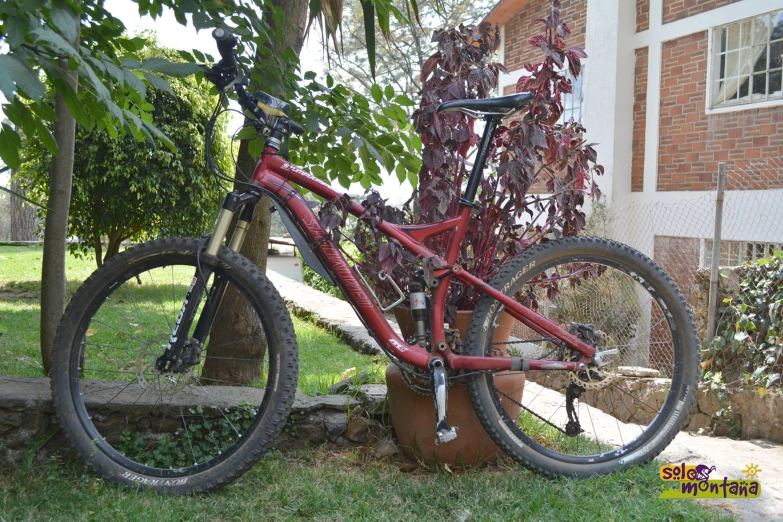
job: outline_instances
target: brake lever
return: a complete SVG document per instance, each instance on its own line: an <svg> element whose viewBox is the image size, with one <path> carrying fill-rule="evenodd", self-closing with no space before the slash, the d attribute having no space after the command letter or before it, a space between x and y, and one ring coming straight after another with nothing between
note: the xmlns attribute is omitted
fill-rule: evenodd
<svg viewBox="0 0 783 522"><path fill-rule="evenodd" d="M237 74L233 80L224 87L221 91L222 93L226 93L236 85L240 85L246 87L249 83L248 79L244 75L243 71L237 69Z"/></svg>

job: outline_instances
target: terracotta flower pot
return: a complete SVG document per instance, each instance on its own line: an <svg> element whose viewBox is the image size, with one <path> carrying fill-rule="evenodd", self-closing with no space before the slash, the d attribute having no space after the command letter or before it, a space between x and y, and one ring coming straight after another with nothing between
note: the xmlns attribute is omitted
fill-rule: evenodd
<svg viewBox="0 0 783 522"><path fill-rule="evenodd" d="M435 445L435 417L433 399L430 395L417 394L403 381L400 369L395 364L389 364L386 371L386 379L391 417L400 446L407 458L471 466L494 461L502 452L486 433L475 413L469 398L466 383L455 383L449 389L447 413L450 425L458 427L458 438L444 445ZM496 381L497 389L513 398L517 402L521 402L525 378L524 374L516 372ZM494 342L505 342L508 338L514 319L504 314L500 323L507 328L497 328ZM458 312L458 318L453 326L459 330L463 339L472 312ZM503 406L512 418L519 416L520 407L502 396ZM408 338L403 313L399 313L398 323Z"/></svg>

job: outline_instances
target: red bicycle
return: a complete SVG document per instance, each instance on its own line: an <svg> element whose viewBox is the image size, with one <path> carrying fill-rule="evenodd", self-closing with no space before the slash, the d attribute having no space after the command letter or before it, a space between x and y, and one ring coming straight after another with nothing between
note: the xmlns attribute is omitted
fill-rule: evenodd
<svg viewBox="0 0 783 522"><path fill-rule="evenodd" d="M438 111L462 111L487 121L458 215L440 222L409 227L381 221L377 228L420 258L433 260L435 278L427 283L420 273L411 274L410 293L416 334L404 340L392 329L374 295L335 246L296 187L302 187L328 200L341 195L279 154L288 134L305 130L289 119L290 105L263 93L247 94L234 55L235 37L220 28L213 32L223 59L206 72L222 93L233 87L242 106L269 132L264 152L245 191L228 193L213 232L203 239L164 239L138 245L110 259L85 282L72 299L61 322L55 344L52 386L60 423L76 449L97 473L121 484L142 485L174 495L216 489L245 473L273 444L284 428L294 400L298 374L296 337L285 303L261 270L238 253L261 195L271 198L308 264L318 273L338 285L378 343L418 390L433 394L438 443L447 443L459 435L446 418L448 384L458 379L467 383L472 404L486 431L507 454L525 466L546 474L585 477L651 461L672 440L687 418L695 397L699 367L698 341L691 312L676 285L653 261L631 248L612 241L590 237L564 238L531 248L504 266L491 282L482 281L460 267L459 253L494 130L503 118L525 108L533 96L525 93L491 99L447 102ZM464 340L444 326L444 305L452 277L481 294ZM450 248L443 259L424 246L427 238L450 233ZM519 372L527 374L525 389L507 390L502 380ZM364 220L365 207L353 201L349 212Z"/></svg>

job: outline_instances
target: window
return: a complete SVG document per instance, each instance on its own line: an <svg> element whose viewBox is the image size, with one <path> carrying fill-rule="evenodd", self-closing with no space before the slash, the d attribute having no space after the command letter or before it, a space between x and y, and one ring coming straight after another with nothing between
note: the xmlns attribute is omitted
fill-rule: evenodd
<svg viewBox="0 0 783 522"><path fill-rule="evenodd" d="M572 118L577 122L582 122L584 117L583 113L584 93L584 81L585 67L583 66L578 78L574 79L568 70L565 75L572 85L572 93L564 94L562 98L563 102L564 110L557 123L564 123L568 121Z"/></svg>
<svg viewBox="0 0 783 522"><path fill-rule="evenodd" d="M743 263L770 256L776 251L783 251L783 245L776 243L772 243L748 241L732 241L722 240L720 246L720 251L719 266L737 266ZM713 242L711 239L705 239L704 243L702 267L706 267L711 265L711 261Z"/></svg>
<svg viewBox="0 0 783 522"><path fill-rule="evenodd" d="M711 105L714 108L741 105L783 99L783 91L781 84L783 69L783 11L777 11L716 28L712 31L713 39Z"/></svg>

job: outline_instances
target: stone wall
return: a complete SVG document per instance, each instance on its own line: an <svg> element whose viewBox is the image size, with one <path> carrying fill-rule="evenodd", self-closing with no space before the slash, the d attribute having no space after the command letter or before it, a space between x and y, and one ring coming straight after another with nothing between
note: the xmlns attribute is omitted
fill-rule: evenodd
<svg viewBox="0 0 783 522"><path fill-rule="evenodd" d="M276 443L276 448L289 449L325 444L329 447L341 447L363 444L380 439L384 434L384 429L377 419L366 414L367 410L376 410L376 417L380 418L384 414L365 401L362 393L355 394L357 398L344 395L331 395L311 397L298 393L285 429ZM6 457L15 460L21 457L28 449L41 447L43 456L69 447L64 435L58 425L51 398L49 380L44 378L0 376L0 449L5 449ZM145 417L138 412L144 407L134 402L131 413L120 400L114 400L110 409L101 410L105 425L115 424L123 428L140 429Z"/></svg>

